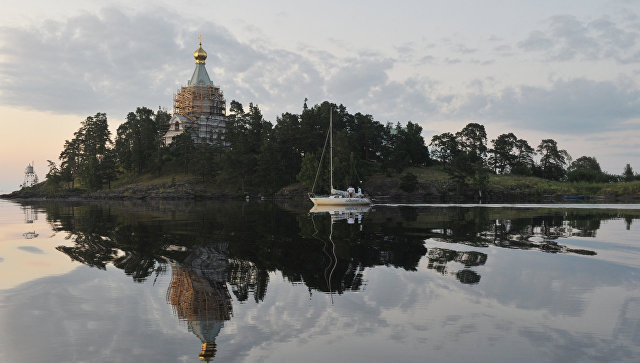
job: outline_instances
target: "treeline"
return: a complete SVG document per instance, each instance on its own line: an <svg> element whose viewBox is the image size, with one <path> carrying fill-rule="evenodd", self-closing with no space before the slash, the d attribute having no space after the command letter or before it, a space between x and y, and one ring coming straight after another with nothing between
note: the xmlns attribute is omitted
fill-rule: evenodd
<svg viewBox="0 0 640 363"><path fill-rule="evenodd" d="M177 136L170 145L164 145L162 139L169 127L170 114L161 108L155 112L143 106L129 113L113 139L108 128L106 115L102 112L86 118L71 140L67 140L59 157L60 165L50 160L46 183L55 188L64 186L74 188L78 180L84 189L94 190L111 187L111 182L118 179L132 179L143 174L168 175L178 173L196 175L206 182L236 191L272 193L291 183L302 182L307 189L314 187L316 192L327 192L329 187L329 155L325 149L330 112L333 112L334 184L339 188L358 184L368 176L377 173L398 174L408 167L440 164L459 188L471 186L480 191L487 185L490 174L535 176L551 180L577 182L613 182L640 179L627 164L622 175L613 175L603 172L595 157L583 156L575 160L552 139L544 139L535 148L512 133L506 133L489 142L483 124L470 123L457 133L448 132L433 136L428 148L423 138L421 126L410 121L405 125L376 122L372 116L360 113L350 114L344 106L326 102L309 108L305 103L301 114L284 113L277 117L275 125L265 119L257 105L250 104L246 110L241 103L231 100L224 137L215 145L196 143L189 131ZM407 174L403 180L415 179L414 175Z"/></svg>
<svg viewBox="0 0 640 363"><path fill-rule="evenodd" d="M443 166L444 170L461 186L472 184L481 191L488 181L488 173L530 176L535 176L550 180L576 182L609 182L628 181L640 179L633 171L629 163L627 164L622 175L614 175L603 172L595 157L582 156L574 161L566 150L560 149L556 141L552 139L545 139L540 142L535 149L524 139L520 139L513 133L501 134L488 145L487 135L483 125L476 123L469 123L461 130L455 133L448 132L433 136L430 144L432 157Z"/></svg>
<svg viewBox="0 0 640 363"><path fill-rule="evenodd" d="M128 114L125 122L119 126L114 141L109 131L106 114L100 113L86 118L71 140L67 140L59 156L60 166L50 160L46 183L54 187L66 186L74 188L78 180L84 188L95 190L111 186L112 180L149 173L161 175L179 172L199 176L204 181L228 187L233 184L238 191L275 192L284 186L300 181L309 189L313 186L321 159L323 164L317 179L316 192L327 191L329 185L328 152L323 156L330 112L333 112L334 178L336 186L356 184L368 175L379 172L396 173L410 166L427 166L430 162L429 151L421 135L422 127L409 121L406 126L380 123L370 115L348 113L345 107L327 102L308 108L306 102L300 114L285 113L277 118L275 125L265 119L257 105L250 104L246 111L238 101L232 101L227 118L226 133L217 145L195 143L190 133L186 132L176 137L170 145L164 145L162 139L169 126L170 115L164 110L153 111L143 106Z"/></svg>

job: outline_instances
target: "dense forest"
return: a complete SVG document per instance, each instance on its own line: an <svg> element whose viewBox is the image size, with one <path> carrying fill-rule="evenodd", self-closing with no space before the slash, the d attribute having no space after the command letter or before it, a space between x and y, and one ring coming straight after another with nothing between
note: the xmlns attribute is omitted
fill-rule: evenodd
<svg viewBox="0 0 640 363"><path fill-rule="evenodd" d="M277 117L275 125L265 119L257 105L250 104L246 110L241 103L231 100L224 139L217 145L196 142L188 131L180 135L169 145L163 145L162 138L168 129L171 115L162 108L155 112L143 106L129 113L113 139L108 127L106 114L100 113L86 118L71 140L67 140L59 156L60 164L50 160L46 183L51 188L81 188L91 190L110 188L113 180L130 179L142 174L167 175L181 173L194 175L213 185L237 186L238 191L273 193L286 186L300 181L309 190L315 185L315 192L326 192L329 184L328 155L324 153L330 112L333 112L334 178L337 187L355 184L373 174L399 175L408 167L439 165L459 187L473 186L481 191L491 173L536 176L550 180L600 182L630 181L638 178L628 163L622 175L611 175L603 172L595 157L583 156L573 161L567 151L560 149L555 139L544 139L535 149L526 141L511 133L500 135L489 144L484 126L477 123L470 123L456 133L448 132L433 136L428 147L422 135L422 127L410 121L404 125L378 122L370 115L360 113L350 114L344 106L326 102L309 108L305 103L301 114L284 113ZM406 173L402 177L410 182L413 175Z"/></svg>

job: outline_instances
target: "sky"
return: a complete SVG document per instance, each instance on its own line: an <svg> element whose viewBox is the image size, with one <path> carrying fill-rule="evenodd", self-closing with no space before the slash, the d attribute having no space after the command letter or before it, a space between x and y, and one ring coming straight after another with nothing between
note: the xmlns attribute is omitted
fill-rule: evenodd
<svg viewBox="0 0 640 363"><path fill-rule="evenodd" d="M471 121L485 125L490 140L508 131L536 146L547 137L553 139L575 159L583 155L596 157L604 170L620 175L627 163L640 172L640 0L497 1L493 0L410 1L327 1L316 3L283 0L263 1L123 1L27 0L20 2L0 2L0 123L0 192L14 191L23 180L25 167L33 160L39 179L45 178L48 160L56 161L63 146L86 117L105 111L113 133L129 112L141 106L172 109L172 96L192 75L199 35L208 54L206 64L211 80L223 90L228 106L231 100L259 105L266 119L274 123L283 112L300 113L305 97L311 106L327 100L346 106L349 112L370 114L380 122L420 123L427 144L434 134L458 131Z"/></svg>

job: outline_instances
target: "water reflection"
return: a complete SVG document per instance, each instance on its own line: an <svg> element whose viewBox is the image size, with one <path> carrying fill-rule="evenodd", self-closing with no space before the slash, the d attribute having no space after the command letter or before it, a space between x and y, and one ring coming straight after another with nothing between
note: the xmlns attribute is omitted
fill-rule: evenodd
<svg viewBox="0 0 640 363"><path fill-rule="evenodd" d="M28 206L23 206L22 208L24 215L24 219L26 224L33 224L38 218L37 210L36 210L31 206L26 205ZM28 231L22 234L25 239L33 239L38 237L40 235L34 230L32 231Z"/></svg>
<svg viewBox="0 0 640 363"><path fill-rule="evenodd" d="M416 270L421 259L426 256L429 268L444 274L456 274L463 283L480 283L480 276L474 268L486 264L487 253L456 248L460 244L475 249L492 247L587 255L595 255L596 251L564 245L559 240L570 237L595 237L603 219L624 219L628 227L640 211L627 211L627 215L614 211L605 211L525 209L513 210L482 208L379 208L373 211L368 207L356 210L312 209L310 214L287 211L271 204L230 204L181 208L158 205L134 208L126 204L74 206L55 203L41 205L47 209L47 218L57 230L70 232L73 244L56 248L74 260L103 270L107 264L113 264L139 282L162 271L170 260L182 264L197 249L225 241L224 255L228 258L226 279L238 301L246 301L252 293L256 302L263 300L267 289L269 271L280 271L292 282L305 284L312 290L341 293L361 288L363 270L380 265ZM328 265L333 272L330 279L317 271L325 271ZM463 269L446 268L452 262L464 265ZM430 241L447 244L452 247L433 245Z"/></svg>
<svg viewBox="0 0 640 363"><path fill-rule="evenodd" d="M322 214L326 213L330 215L332 224L333 223L343 220L346 220L348 224L353 224L357 221L358 225L362 223L362 219L364 215L371 211L371 206L360 206L356 205L352 206L324 206L314 205L309 211L310 215L315 215Z"/></svg>
<svg viewBox="0 0 640 363"><path fill-rule="evenodd" d="M38 215L36 210L31 206L27 205L22 207L22 208L24 215L25 223L29 224L33 224L35 222L34 221L38 219Z"/></svg>
<svg viewBox="0 0 640 363"><path fill-rule="evenodd" d="M231 297L226 285L227 277L228 260L219 250L224 248L223 244L194 248L182 263L171 263L172 275L170 284L167 294L167 300L173 307L178 318L187 322L189 331L196 335L202 343L199 359L209 362L216 356L216 345L215 340L224 325L224 321L230 320L232 313Z"/></svg>
<svg viewBox="0 0 640 363"><path fill-rule="evenodd" d="M551 209L375 207L367 210L309 211L308 206L287 205L283 207L269 203L134 203L72 204L42 202L34 205L32 210L46 211L46 219L55 230L68 237L64 244L56 242L57 250L77 262L102 270L112 265L137 283L160 278L167 283L166 300L176 317L165 311L168 321L182 321L184 334L197 345L189 355L206 361L227 358L225 348L241 343L228 337L242 329L245 344L262 345L259 336L248 342L246 322L260 316L261 323L273 325L261 332L263 337L276 331L273 321L283 314L275 306L297 315L290 323L292 334L302 334L308 321L324 328L325 317L343 316L341 329L360 324L352 339L362 331L377 335L380 348L394 342L405 348L412 340L426 342L436 340L455 326L461 332L459 338L482 329L474 326L499 326L490 333L501 338L502 327L512 323L515 327L503 341L524 337L537 346L552 338L571 337L572 330L561 328L550 319L539 325L526 325L544 315L572 319L594 316L605 300L585 304L586 294L611 296L596 287L614 285L619 291L631 291L637 286L637 268L609 263L603 257L608 248L589 242L611 227L626 233L640 215L640 211ZM620 309L607 311L616 313L609 331L622 342L640 343L639 298L629 292ZM275 295L303 287L304 302L288 306L295 294ZM446 318L441 329L429 329L428 325L441 311ZM517 309L517 320L502 316L500 309ZM22 247L21 251L37 257L38 249ZM325 331L319 328L302 339L320 335ZM410 339L400 334L415 328ZM576 346L584 343L578 335L573 337ZM394 321L391 317L406 317L406 321ZM386 332L392 330L394 334L390 342ZM294 339L283 334L283 341ZM424 318L424 325L414 318Z"/></svg>
<svg viewBox="0 0 640 363"><path fill-rule="evenodd" d="M427 255L428 259L428 269L432 269L444 275L453 273L461 283L468 284L476 284L480 282L480 275L476 272L468 268L483 265L487 262L487 255L484 253L472 251L457 251L449 249L437 248L430 248ZM447 264L453 261L463 264L465 268L454 272L449 271Z"/></svg>

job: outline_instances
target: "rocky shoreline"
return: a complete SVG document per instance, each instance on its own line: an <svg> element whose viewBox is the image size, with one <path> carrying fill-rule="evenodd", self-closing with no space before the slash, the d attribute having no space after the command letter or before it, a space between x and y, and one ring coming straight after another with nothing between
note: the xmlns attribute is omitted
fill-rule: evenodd
<svg viewBox="0 0 640 363"><path fill-rule="evenodd" d="M48 190L41 184L31 188L25 188L8 194L0 195L1 199L28 200L57 200L80 201L103 200L250 200L307 200L307 191L300 183L288 186L273 194L266 194L251 192L232 192L215 190L206 184L194 182L173 182L155 184L135 183L111 190L89 191L74 189ZM467 190L460 193L448 182L419 182L411 193L400 189L398 178L379 178L365 184L365 191L375 203L552 203L566 201L567 195L556 193L542 194L524 186L507 190L500 190L490 187L481 194L476 191ZM595 202L621 202L636 203L640 202L640 195L584 195L578 201Z"/></svg>

